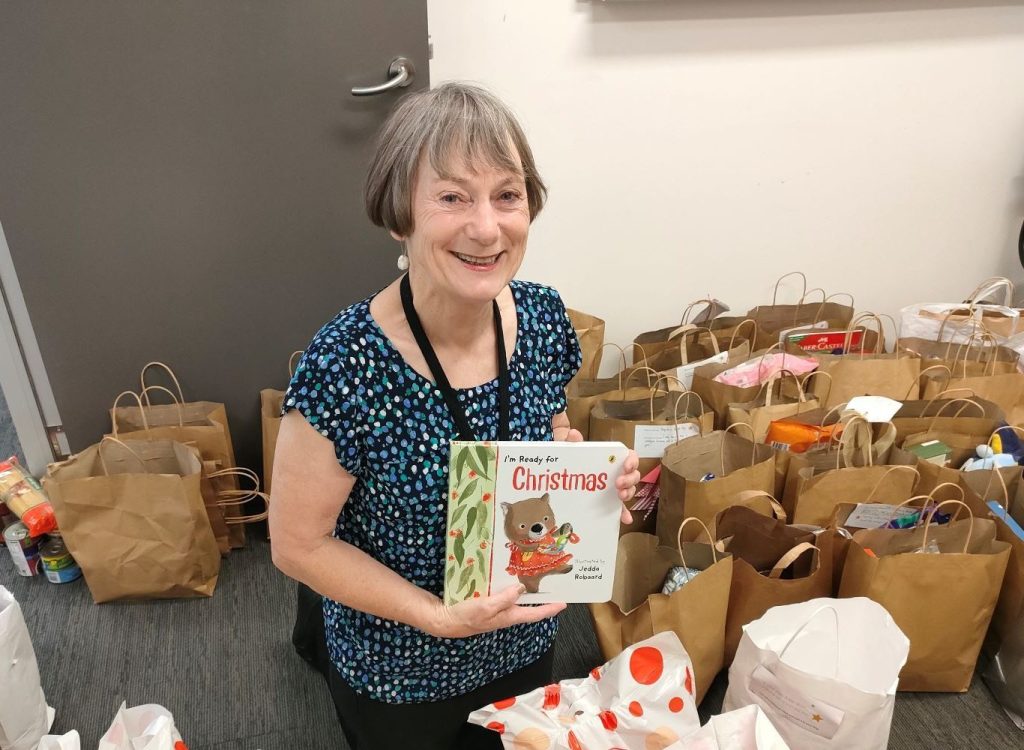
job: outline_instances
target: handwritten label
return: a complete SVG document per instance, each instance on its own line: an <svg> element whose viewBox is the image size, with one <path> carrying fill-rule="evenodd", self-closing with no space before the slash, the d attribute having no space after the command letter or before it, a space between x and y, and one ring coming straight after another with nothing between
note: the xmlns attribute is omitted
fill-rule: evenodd
<svg viewBox="0 0 1024 750"><path fill-rule="evenodd" d="M683 439L701 434L698 426L691 422L674 425L636 425L634 433L634 448L639 458L662 458L667 447Z"/></svg>
<svg viewBox="0 0 1024 750"><path fill-rule="evenodd" d="M725 364L728 360L729 352L726 351L705 359L682 365L676 368L676 376L682 384L684 388L690 389L693 381L693 374L696 368L706 365L713 364Z"/></svg>
<svg viewBox="0 0 1024 750"><path fill-rule="evenodd" d="M765 667L760 664L750 677L750 692L759 697L776 711L769 713L769 717L776 722L780 715L810 733L827 739L832 739L840 727L845 716L845 712L836 707L818 700L812 700L793 687L784 683Z"/></svg>
<svg viewBox="0 0 1024 750"><path fill-rule="evenodd" d="M920 510L913 508L898 508L894 505L874 503L867 504L863 503L858 503L843 525L847 527L864 529L879 528L885 526L891 521L904 516L916 514Z"/></svg>

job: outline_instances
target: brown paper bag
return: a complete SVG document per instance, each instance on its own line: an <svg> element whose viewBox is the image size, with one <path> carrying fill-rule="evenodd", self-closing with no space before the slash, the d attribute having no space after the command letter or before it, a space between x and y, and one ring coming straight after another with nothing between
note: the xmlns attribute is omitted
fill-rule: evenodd
<svg viewBox="0 0 1024 750"><path fill-rule="evenodd" d="M815 542L796 545L780 559L767 575L760 573L749 563L734 556L733 576L726 633L726 664L731 663L741 638L743 626L759 618L771 607L805 601L815 598L830 596L832 589L832 531L825 531L815 536Z"/></svg>
<svg viewBox="0 0 1024 750"><path fill-rule="evenodd" d="M273 464L276 444L282 418L281 411L286 391L271 389L262 389L260 393L262 440L263 470L265 492L269 494L271 489ZM293 375L297 359L302 356L303 351L294 351L290 357L288 367L289 380Z"/></svg>
<svg viewBox="0 0 1024 750"><path fill-rule="evenodd" d="M909 435L936 430L983 436L988 436L1004 422L1004 412L997 405L974 396L971 390L958 390L939 394L939 398L927 400L904 400L903 405L891 421L897 431L896 442L900 446Z"/></svg>
<svg viewBox="0 0 1024 750"><path fill-rule="evenodd" d="M745 347L740 347L730 351L726 362L699 366L692 373L692 390L700 395L705 404L714 412L716 428L723 429L728 426L729 405L736 403L746 403L756 398L762 386L740 387L718 382L713 379L723 372L754 357L763 356L764 351L748 353Z"/></svg>
<svg viewBox="0 0 1024 750"><path fill-rule="evenodd" d="M819 408L819 400L815 397L806 395L799 379L789 374L790 379L794 382L798 394L794 397L774 394L776 384L780 385L786 379L785 372L763 384L757 396L748 402L728 404L727 425L745 424L751 428L754 442L764 443L772 421L791 417Z"/></svg>
<svg viewBox="0 0 1024 750"><path fill-rule="evenodd" d="M1024 421L1024 373L1016 372L960 377L944 377L945 373L932 372L925 377L921 396L925 399L937 397L940 393L951 390L967 389L973 392L976 396L996 404L1003 410L1009 423L1014 424ZM934 371L941 368L930 368Z"/></svg>
<svg viewBox="0 0 1024 750"><path fill-rule="evenodd" d="M620 654L624 649L658 633L671 630L676 633L693 662L696 700L700 703L711 683L724 665L724 637L732 576L732 558L727 554L717 552L711 544L683 543L675 549L659 546L657 538L649 534L631 533L620 537L612 598L609 602L588 605L597 639L603 658L607 661ZM683 587L669 595L660 593L670 568L681 565L702 571Z"/></svg>
<svg viewBox="0 0 1024 750"><path fill-rule="evenodd" d="M776 517L762 515L751 505L736 505L725 509L716 516L713 532L720 550L726 550L736 558L744 560L760 573L768 573L784 555L796 546L805 542L814 543L815 534L805 529L787 525L785 513L768 493L749 491L740 495L749 500L754 496L761 496L771 501Z"/></svg>
<svg viewBox="0 0 1024 750"><path fill-rule="evenodd" d="M1024 528L1024 483L1021 479L1021 472L1019 468L1015 473L984 471L965 472L962 476L961 486L965 489L965 501L977 515L992 520L996 528L996 539L1009 545L1010 554L998 601L992 619L990 630L996 647L1018 629L1024 617L1024 539L1013 530L1012 521ZM1006 512L994 512L985 504L985 500L997 500L1004 511L1011 506L1020 510L1014 517Z"/></svg>
<svg viewBox="0 0 1024 750"><path fill-rule="evenodd" d="M906 530L880 529L857 531L847 553L839 597L865 596L883 605L910 640L910 655L898 681L900 691L965 692L969 687L979 653L999 596L1010 552L1009 544L997 540L994 521L971 517L936 527L927 522L921 527ZM916 553L934 541L941 553ZM965 504L949 499L935 508L956 504L970 511Z"/></svg>
<svg viewBox="0 0 1024 750"><path fill-rule="evenodd" d="M921 370L921 359L905 353L886 354L882 353L867 354L863 352L858 354L836 355L816 352L815 357L819 363L818 371L828 374L832 380L826 381L815 379L812 393L823 401L824 408L831 408L846 403L856 396L865 395L883 396L902 401L916 383Z"/></svg>
<svg viewBox="0 0 1024 750"><path fill-rule="evenodd" d="M661 462L666 440L676 442L689 436L710 433L713 427L713 414L705 408L699 397L691 392L658 392L664 378L646 398L630 400L599 400L591 412L589 439L593 441L617 441L638 452L640 473L643 477ZM657 517L652 508L643 513L633 506L639 500L635 498L626 504L633 516L631 523L620 525L620 535L632 532L654 533Z"/></svg>
<svg viewBox="0 0 1024 750"><path fill-rule="evenodd" d="M605 321L595 316L573 309L566 309L573 328L576 333L582 353L582 362L579 373L586 372L597 372L600 367L605 335ZM267 486L269 492L269 478Z"/></svg>
<svg viewBox="0 0 1024 750"><path fill-rule="evenodd" d="M1012 372L1018 369L1019 353L1011 348L999 345L992 340L984 343L940 341L909 337L897 339L898 350L921 357L923 370L932 366L942 366L950 369L952 375L967 376ZM986 339L986 334L980 333L978 339Z"/></svg>
<svg viewBox="0 0 1024 750"><path fill-rule="evenodd" d="M610 377L597 377L597 368L592 366L584 375L583 369L566 387L567 406L566 411L571 427L580 431L585 441L589 439L590 412L599 399L617 400L627 400L645 397L650 394L651 386L657 377L650 379L646 387L631 387L630 383L635 381L631 374L624 374L627 368L625 352L619 345L608 343L601 348L611 346L619 350L621 366L618 373Z"/></svg>
<svg viewBox="0 0 1024 750"><path fill-rule="evenodd" d="M53 504L65 544L81 568L96 604L121 599L174 598L212 595L217 582L221 560L200 491L201 460L196 449L168 440L122 442L109 437L49 469L43 481Z"/></svg>
<svg viewBox="0 0 1024 750"><path fill-rule="evenodd" d="M660 493L656 526L658 537L664 545L670 546L684 518L694 516L709 525L721 510L737 503L737 495L746 490L760 490L771 493L775 482L774 453L769 446L755 444L728 431L719 431L707 435L685 439L666 448L659 480ZM696 530L688 529L684 534L684 541L692 541ZM701 481L709 472L716 476L708 481Z"/></svg>
<svg viewBox="0 0 1024 750"><path fill-rule="evenodd" d="M828 526L838 503L882 503L894 505L904 502L913 496L919 476L918 470L912 465L881 465L839 468L816 474L813 467L807 467L799 471L794 500L793 523L820 526Z"/></svg>
<svg viewBox="0 0 1024 750"><path fill-rule="evenodd" d="M807 279L804 274L798 271L785 274L776 281L771 305L758 306L748 311L747 316L756 321L758 329L756 348L767 348L779 343L781 333L788 329L820 323L831 329L848 329L854 314L854 301L852 295L845 293L839 293L827 296L822 292L822 302L808 301ZM780 283L789 276L800 276L803 282L803 290L798 304L777 304ZM831 301L837 297L849 297L851 305L844 305Z"/></svg>
<svg viewBox="0 0 1024 750"><path fill-rule="evenodd" d="M197 443L205 460L215 460L221 463L222 469L236 466L229 425L224 404L205 401L189 402L185 400L180 383L171 368L162 362L149 362L140 373L141 389L140 395L145 402L145 422L151 430L164 427L199 426L204 427L217 426L220 435L211 430L208 442ZM148 371L152 368L164 369L175 387L175 404L152 404L149 398L149 389L146 381ZM116 416L122 435L128 435L133 431L144 429L141 411L133 407L121 407ZM230 530L232 548L245 547L245 529L243 525L233 525ZM217 486L218 490L234 490L239 488L233 478L227 477ZM228 515L241 515L242 510L233 508L228 511ZM168 390L160 387L153 390ZM186 442L193 442L190 437Z"/></svg>
<svg viewBox="0 0 1024 750"><path fill-rule="evenodd" d="M635 337L634 344L643 350L648 357L654 356L667 349L673 349L678 342L674 342L675 337L689 326L708 326L723 308L722 303L711 299L702 299L690 303L684 310L679 323L654 330L642 332ZM691 322L690 317L691 312L700 305L706 306Z"/></svg>

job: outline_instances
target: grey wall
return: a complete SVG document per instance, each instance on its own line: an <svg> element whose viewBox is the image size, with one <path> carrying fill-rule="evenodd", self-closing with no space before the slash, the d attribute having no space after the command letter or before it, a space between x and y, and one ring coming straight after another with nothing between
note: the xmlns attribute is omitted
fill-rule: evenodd
<svg viewBox="0 0 1024 750"><path fill-rule="evenodd" d="M394 277L397 248L382 230L371 228L361 209L360 189L372 137L396 95L358 99L347 93L353 85L381 82L392 56L412 57L419 72L414 88L427 86L426 1L173 2L150 0L86 0L74 3L46 1L0 3L0 215L72 449L81 450L110 428L106 411L119 390L137 387L139 367L153 358L169 362L180 376L187 398L226 402L240 463L259 468L259 389L285 386L288 353L304 347L316 329L342 307L371 293Z"/></svg>

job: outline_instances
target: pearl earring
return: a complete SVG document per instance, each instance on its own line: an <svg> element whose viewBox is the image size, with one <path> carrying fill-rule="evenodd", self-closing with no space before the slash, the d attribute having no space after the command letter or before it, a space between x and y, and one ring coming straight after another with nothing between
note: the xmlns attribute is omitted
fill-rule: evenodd
<svg viewBox="0 0 1024 750"><path fill-rule="evenodd" d="M400 271L404 272L408 270L410 265L408 256L404 250L399 256L397 260L397 266Z"/></svg>

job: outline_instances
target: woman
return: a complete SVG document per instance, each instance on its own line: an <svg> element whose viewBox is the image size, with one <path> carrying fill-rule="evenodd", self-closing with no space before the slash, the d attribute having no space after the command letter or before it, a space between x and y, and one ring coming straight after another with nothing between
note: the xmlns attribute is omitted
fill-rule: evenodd
<svg viewBox="0 0 1024 750"><path fill-rule="evenodd" d="M523 133L508 109L488 92L467 85L449 84L404 98L383 126L369 173L365 196L369 217L403 245L398 267L409 272L370 299L345 309L319 331L297 369L286 397L274 471L274 500L271 518L274 562L282 571L322 593L331 665L329 684L346 737L356 750L403 748L501 747L496 733L466 724L468 713L489 702L528 691L550 681L553 641L562 604L517 606L521 586L447 607L442 604L449 439L580 440L566 417L564 387L580 366L580 348L560 297L552 288L513 280L523 258L530 224L542 207L546 191ZM622 500L630 499L639 476L634 454L616 483Z"/></svg>

